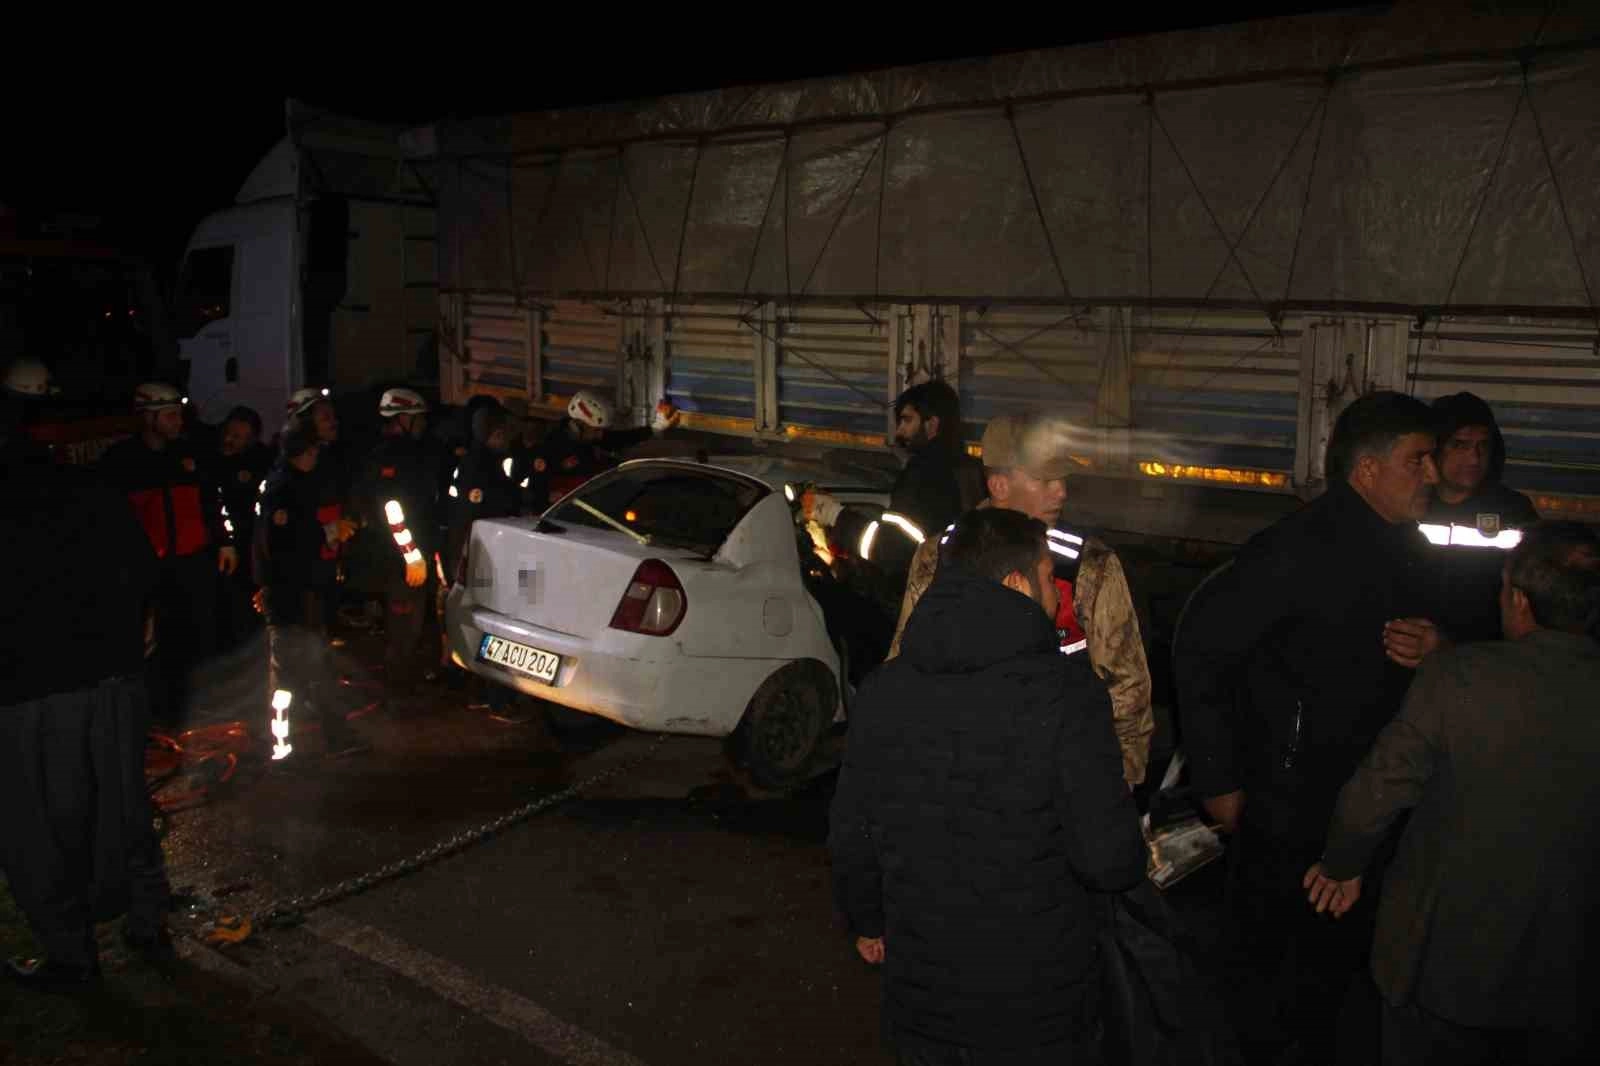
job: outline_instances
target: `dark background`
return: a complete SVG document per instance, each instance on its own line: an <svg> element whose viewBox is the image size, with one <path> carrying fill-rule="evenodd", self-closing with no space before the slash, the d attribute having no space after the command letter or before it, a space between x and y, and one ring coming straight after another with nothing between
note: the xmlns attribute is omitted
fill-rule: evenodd
<svg viewBox="0 0 1600 1066"><path fill-rule="evenodd" d="M204 215L230 202L254 163L283 135L285 98L360 117L404 123L572 106L1029 49L1335 7L1331 4L1258 4L1194 6L1164 13L1156 4L1122 6L1091 17L1064 5L996 13L909 6L876 26L846 8L750 10L705 18L681 8L591 16L591 25L545 24L534 7L515 17L473 7L455 30L437 11L373 8L372 25L327 30L303 9L236 9L212 14L241 20L183 43L141 44L139 30L96 32L88 45L69 29L10 35L11 61L0 66L5 95L4 162L0 164L0 201L25 219L66 212L100 219L95 238L145 258L169 286L189 230Z"/></svg>

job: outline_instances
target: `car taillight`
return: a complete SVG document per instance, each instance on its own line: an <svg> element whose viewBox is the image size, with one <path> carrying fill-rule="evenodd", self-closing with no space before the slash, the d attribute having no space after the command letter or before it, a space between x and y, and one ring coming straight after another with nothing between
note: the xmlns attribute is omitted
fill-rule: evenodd
<svg viewBox="0 0 1600 1066"><path fill-rule="evenodd" d="M670 635L686 615L687 599L682 586L672 569L661 560L649 559L638 567L614 613L610 627L647 635Z"/></svg>

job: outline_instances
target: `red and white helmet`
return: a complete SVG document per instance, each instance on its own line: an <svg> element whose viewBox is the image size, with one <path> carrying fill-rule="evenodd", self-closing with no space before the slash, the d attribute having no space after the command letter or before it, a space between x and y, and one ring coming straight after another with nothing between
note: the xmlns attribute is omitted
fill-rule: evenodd
<svg viewBox="0 0 1600 1066"><path fill-rule="evenodd" d="M567 411L568 416L575 421L599 429L609 428L614 421L614 414L610 403L600 396L589 390L579 390L570 400Z"/></svg>
<svg viewBox="0 0 1600 1066"><path fill-rule="evenodd" d="M379 414L386 418L404 414L421 414L428 412L428 405L422 396L413 390L402 388L392 388L385 391L380 398Z"/></svg>
<svg viewBox="0 0 1600 1066"><path fill-rule="evenodd" d="M291 420L306 412L317 403L328 398L330 394L328 388L306 387L297 390L290 396L286 404L286 417Z"/></svg>
<svg viewBox="0 0 1600 1066"><path fill-rule="evenodd" d="M152 411L170 408L177 408L188 402L178 389L168 384L156 382L149 382L137 386L134 395L134 408L139 411Z"/></svg>

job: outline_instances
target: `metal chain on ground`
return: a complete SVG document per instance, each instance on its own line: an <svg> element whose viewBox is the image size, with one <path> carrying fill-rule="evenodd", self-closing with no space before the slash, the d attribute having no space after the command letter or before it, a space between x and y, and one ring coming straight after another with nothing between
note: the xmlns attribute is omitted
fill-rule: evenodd
<svg viewBox="0 0 1600 1066"><path fill-rule="evenodd" d="M333 902L359 894L378 885L409 874L575 797L586 790L637 766L660 747L668 735L657 734L646 749L634 756L589 776L567 787L529 802L487 822L440 840L409 857L389 863L363 874L348 878L318 890L275 900L256 912L251 920L257 928L295 924L308 912Z"/></svg>

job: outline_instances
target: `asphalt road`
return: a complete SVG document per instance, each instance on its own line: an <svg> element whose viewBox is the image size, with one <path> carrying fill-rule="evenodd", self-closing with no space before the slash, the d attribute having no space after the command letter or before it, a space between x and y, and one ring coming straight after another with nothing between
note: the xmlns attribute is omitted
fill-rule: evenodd
<svg viewBox="0 0 1600 1066"><path fill-rule="evenodd" d="M357 634L339 656L346 677L341 703L372 750L331 760L304 721L295 724L295 753L279 764L252 754L205 804L171 814L165 847L180 905L173 920L192 974L242 988L313 1034L394 1064L570 1063L599 1065L890 1063L880 1039L879 974L859 961L832 907L825 839L835 771L823 767L808 784L784 796L757 791L729 766L716 739L647 736L600 723L575 733L554 734L531 702L497 712L477 703L475 691L414 684L386 697L374 640ZM220 916L261 914L273 902L364 875L610 769L614 774L573 798L413 872L312 911L300 925L256 929L244 943L214 949L198 941ZM263 734L266 700L259 648L246 648L211 665L197 691L195 724L241 718Z"/></svg>
<svg viewBox="0 0 1600 1066"><path fill-rule="evenodd" d="M271 901L363 874L618 764L626 769L575 798L421 870L318 910L296 928L259 930L245 943L222 950L192 946L185 953L223 978L243 980L393 1063L887 1063L879 1042L879 977L859 961L832 911L825 846L827 808L835 775L827 770L788 796L757 792L730 769L716 740L634 734L605 725L556 739L528 704L499 715L469 704L471 695L423 685L383 703L366 644L358 638L344 654L351 681L343 695L372 751L336 759L323 758L317 736L300 732L295 753L279 765L252 758L203 806L171 815L167 846L170 876L186 905L174 918L179 931L198 935L216 915L256 913ZM214 670L199 702L217 719L255 707L253 661L243 656Z"/></svg>

